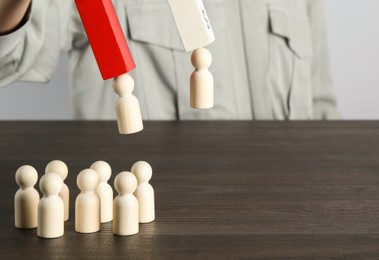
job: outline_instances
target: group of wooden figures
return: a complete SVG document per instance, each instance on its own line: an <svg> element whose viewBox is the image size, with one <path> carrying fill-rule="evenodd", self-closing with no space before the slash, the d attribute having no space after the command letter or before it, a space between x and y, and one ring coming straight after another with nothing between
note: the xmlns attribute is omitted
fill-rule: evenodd
<svg viewBox="0 0 379 260"><path fill-rule="evenodd" d="M77 185L81 192L76 198L75 205L75 230L79 233L92 233L100 231L100 223L112 222L112 229L114 234L124 236L135 234L139 232L139 223L148 223L155 220L155 209L154 188L148 183L152 176L152 168L147 162L141 161L135 163L131 168L131 172L125 171L118 174L114 181L114 186L118 194L113 200L113 188L107 183L111 176L112 171L110 165L103 161L97 161L91 165L89 169L82 170L77 177ZM64 182L68 174L68 167L64 162L56 160L49 163L45 169L45 174L40 178L39 187L44 196L40 199L38 191L34 187L38 180L38 173L32 166L24 165L17 170L15 177L16 181L20 188L16 193L14 201L15 207L15 227L22 229L28 229L37 228L38 237L45 238L56 238L64 235L64 222L69 219L69 188Z"/></svg>

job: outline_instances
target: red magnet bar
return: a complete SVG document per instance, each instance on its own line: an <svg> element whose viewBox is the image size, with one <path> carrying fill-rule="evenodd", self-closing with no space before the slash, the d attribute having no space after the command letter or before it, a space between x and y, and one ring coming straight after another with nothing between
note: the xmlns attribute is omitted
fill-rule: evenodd
<svg viewBox="0 0 379 260"><path fill-rule="evenodd" d="M120 24L111 0L75 0L81 19L101 73L104 80L116 77L120 75L132 71L136 66L128 46Z"/></svg>

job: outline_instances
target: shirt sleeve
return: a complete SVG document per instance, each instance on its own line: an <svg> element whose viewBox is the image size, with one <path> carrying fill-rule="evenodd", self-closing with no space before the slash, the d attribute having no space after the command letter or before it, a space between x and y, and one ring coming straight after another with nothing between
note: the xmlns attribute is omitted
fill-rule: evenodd
<svg viewBox="0 0 379 260"><path fill-rule="evenodd" d="M58 2L72 2L70 1L44 0L46 1L32 1L28 14L29 18L23 26L11 33L0 37L0 87L6 86L16 81L47 82L49 81L58 63L61 50L64 46L62 19L62 5Z"/></svg>
<svg viewBox="0 0 379 260"><path fill-rule="evenodd" d="M10 33L4 35L0 35L0 59L3 58L15 48L24 34L26 29L25 29L30 20L31 8L31 3L23 19L22 20L21 24L17 29Z"/></svg>
<svg viewBox="0 0 379 260"><path fill-rule="evenodd" d="M313 105L313 113L314 119L339 119L340 115L337 108L337 104L333 88L332 78L330 64L329 55L327 34L325 20L325 13L323 0L308 0L308 7L310 19L310 24L312 32L313 46L313 52L314 56L312 65Z"/></svg>

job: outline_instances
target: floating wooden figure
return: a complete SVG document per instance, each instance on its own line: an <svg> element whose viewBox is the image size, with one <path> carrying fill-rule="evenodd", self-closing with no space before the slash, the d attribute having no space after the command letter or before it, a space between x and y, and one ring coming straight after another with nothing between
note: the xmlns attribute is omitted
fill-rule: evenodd
<svg viewBox="0 0 379 260"><path fill-rule="evenodd" d="M215 38L210 22L203 4L202 0L168 0L173 16L185 49L187 52L194 51L191 58L192 63L195 69L190 78L190 104L192 108L205 109L212 108L214 105L214 82L212 74L208 70L208 69L212 62L212 56L210 52L203 48L213 42Z"/></svg>
<svg viewBox="0 0 379 260"><path fill-rule="evenodd" d="M118 120L118 127L120 133L135 133L143 130L143 126L140 108L139 101L132 93L134 89L134 81L132 77L128 74L124 74L114 79L113 84L113 88L116 93L120 96L116 103L116 113Z"/></svg>

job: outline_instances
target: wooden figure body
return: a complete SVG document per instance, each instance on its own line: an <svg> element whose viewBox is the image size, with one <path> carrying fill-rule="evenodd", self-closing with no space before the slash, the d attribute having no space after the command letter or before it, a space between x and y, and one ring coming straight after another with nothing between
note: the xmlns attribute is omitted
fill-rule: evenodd
<svg viewBox="0 0 379 260"><path fill-rule="evenodd" d="M82 192L77 196L75 203L75 231L79 233L92 233L100 231L100 200L95 190L99 182L99 178L97 172L91 169L87 169L80 172L77 178L77 185Z"/></svg>
<svg viewBox="0 0 379 260"><path fill-rule="evenodd" d="M53 160L55 161L52 161L48 164L47 165L45 169L45 174L49 174L50 172L59 174L60 175L63 181L67 178L68 174L68 168L66 164L62 161L58 160ZM62 199L64 203L64 219L65 221L69 220L69 190L68 186L64 183L63 184L62 189L59 194L59 195Z"/></svg>
<svg viewBox="0 0 379 260"><path fill-rule="evenodd" d="M193 50L192 60L195 70L190 79L190 101L191 107L201 109L207 109L213 107L214 103L214 84L213 77L208 69L212 61L212 57L209 51L202 48L214 42L215 38L210 22L203 4L202 0L168 0L173 16L185 49L188 52Z"/></svg>
<svg viewBox="0 0 379 260"><path fill-rule="evenodd" d="M52 173L47 174L49 175L44 175L40 181L40 189L44 195L42 199L40 200L38 208L38 224L37 233L39 237L44 238L55 238L63 236L64 232L64 203L62 199L58 195L62 188L63 184L62 178L58 174Z"/></svg>
<svg viewBox="0 0 379 260"><path fill-rule="evenodd" d="M38 205L40 197L38 191L33 187L37 182L38 178L38 174L36 170L31 166L26 165L21 167L16 171L15 178L16 182L20 188L16 193L14 198L15 220L15 225L17 228L26 229L36 228L38 224Z"/></svg>
<svg viewBox="0 0 379 260"><path fill-rule="evenodd" d="M132 77L128 74L124 74L114 79L113 84L113 88L116 93L120 96L115 105L117 119L119 131L122 134L129 134L138 132L143 130L143 123L140 108L139 101L132 93L134 89L134 81Z"/></svg>
<svg viewBox="0 0 379 260"><path fill-rule="evenodd" d="M113 190L111 186L106 182L110 179L112 170L109 164L103 161L98 161L93 163L90 168L94 170L98 173L99 179L99 183L96 189L96 192L99 197L100 201L100 209L101 223L106 223L112 221L113 217Z"/></svg>
<svg viewBox="0 0 379 260"><path fill-rule="evenodd" d="M135 163L132 167L131 172L136 176L138 183L137 188L134 193L138 201L139 205L139 223L148 223L154 221L155 217L155 204L154 191L153 187L149 183L152 176L152 170L151 165L144 161L140 161Z"/></svg>
<svg viewBox="0 0 379 260"><path fill-rule="evenodd" d="M114 234L123 236L135 234L139 232L139 206L137 198L133 194L137 186L137 179L132 173L128 172L120 172L116 177L114 183L115 189L117 190L118 194L114 200L113 212L113 232Z"/></svg>

